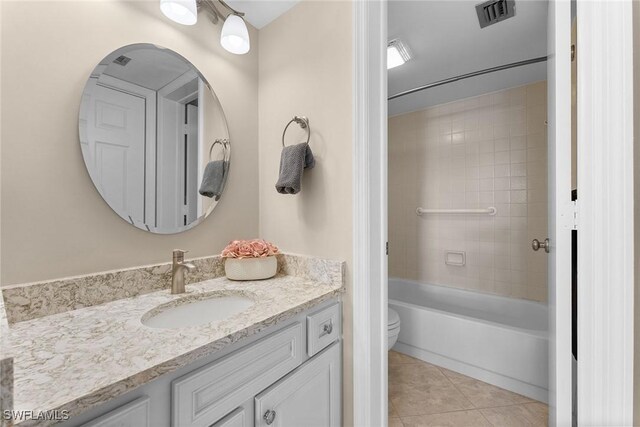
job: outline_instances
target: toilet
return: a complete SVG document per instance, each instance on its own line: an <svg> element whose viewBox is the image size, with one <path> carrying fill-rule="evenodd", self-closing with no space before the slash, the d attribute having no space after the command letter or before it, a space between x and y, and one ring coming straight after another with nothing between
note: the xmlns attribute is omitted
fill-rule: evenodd
<svg viewBox="0 0 640 427"><path fill-rule="evenodd" d="M388 308L388 351L392 348L397 341L400 329L400 318L398 314L394 309Z"/></svg>

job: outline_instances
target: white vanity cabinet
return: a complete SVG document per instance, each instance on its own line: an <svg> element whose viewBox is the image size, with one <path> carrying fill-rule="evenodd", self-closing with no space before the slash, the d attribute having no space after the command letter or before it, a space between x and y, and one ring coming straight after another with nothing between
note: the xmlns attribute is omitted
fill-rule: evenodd
<svg viewBox="0 0 640 427"><path fill-rule="evenodd" d="M333 345L278 382L259 394L255 399L255 427L286 427L303 426L307 427L322 426L339 426L341 418L341 359L340 342Z"/></svg>
<svg viewBox="0 0 640 427"><path fill-rule="evenodd" d="M251 417L246 409L241 407L232 412L232 413L226 416L221 420L212 425L212 427L246 427L252 425L252 421Z"/></svg>
<svg viewBox="0 0 640 427"><path fill-rule="evenodd" d="M335 299L323 303L269 328L176 371L163 376L80 416L73 418L63 426L138 427L150 426L160 427L341 427L342 378L341 303Z"/></svg>
<svg viewBox="0 0 640 427"><path fill-rule="evenodd" d="M142 397L130 403L116 409L86 424L85 427L149 427L149 420L150 416L149 411L150 401L149 397Z"/></svg>
<svg viewBox="0 0 640 427"><path fill-rule="evenodd" d="M183 427L207 427L240 405L302 364L304 356L304 329L301 322L287 326L252 345L237 351L217 361L173 381L172 386L172 425Z"/></svg>

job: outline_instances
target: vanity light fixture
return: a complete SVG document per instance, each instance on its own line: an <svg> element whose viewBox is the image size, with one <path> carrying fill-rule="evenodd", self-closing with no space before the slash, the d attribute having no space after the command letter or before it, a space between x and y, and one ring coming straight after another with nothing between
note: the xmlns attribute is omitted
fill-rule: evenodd
<svg viewBox="0 0 640 427"><path fill-rule="evenodd" d="M388 43L387 52L387 69L391 69L404 64L406 62L411 59L409 52L405 45L398 39L394 39Z"/></svg>
<svg viewBox="0 0 640 427"><path fill-rule="evenodd" d="M231 53L238 54L246 54L250 49L250 42L248 30L245 22L243 18L244 13L238 11L229 6L224 0L160 0L160 7L165 16L177 23L185 25L194 25L197 21L197 15L201 10L205 10L213 23L223 22L223 26L221 34L220 42L223 48ZM225 14L221 11L220 5L230 11Z"/></svg>
<svg viewBox="0 0 640 427"><path fill-rule="evenodd" d="M164 15L175 22L184 25L194 25L197 21L197 7L196 0L160 0L160 8Z"/></svg>
<svg viewBox="0 0 640 427"><path fill-rule="evenodd" d="M244 21L240 16L233 14L228 16L223 25L220 42L224 49L235 54L246 54L250 49L250 41L247 27Z"/></svg>

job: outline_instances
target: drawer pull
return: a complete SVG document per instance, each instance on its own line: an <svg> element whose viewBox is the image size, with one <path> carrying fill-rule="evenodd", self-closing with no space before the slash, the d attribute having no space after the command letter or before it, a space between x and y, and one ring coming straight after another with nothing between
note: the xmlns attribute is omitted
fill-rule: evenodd
<svg viewBox="0 0 640 427"><path fill-rule="evenodd" d="M323 333L319 336L323 337L322 336L331 334L333 330L333 325L331 321L323 326Z"/></svg>
<svg viewBox="0 0 640 427"><path fill-rule="evenodd" d="M265 421L267 425L271 425L274 421L276 417L276 412L272 410L267 410L263 416L263 418Z"/></svg>
<svg viewBox="0 0 640 427"><path fill-rule="evenodd" d="M340 303L335 303L307 316L307 352L309 356L313 356L340 338L341 325L340 312Z"/></svg>

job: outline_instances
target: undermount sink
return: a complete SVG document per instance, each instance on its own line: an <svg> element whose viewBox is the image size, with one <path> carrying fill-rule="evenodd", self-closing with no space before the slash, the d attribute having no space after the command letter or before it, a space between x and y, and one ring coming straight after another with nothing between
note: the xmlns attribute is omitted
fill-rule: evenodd
<svg viewBox="0 0 640 427"><path fill-rule="evenodd" d="M249 308L254 304L253 300L245 296L240 295L215 293L190 296L159 306L145 313L141 320L142 324L151 328L174 329L196 326L224 320Z"/></svg>

